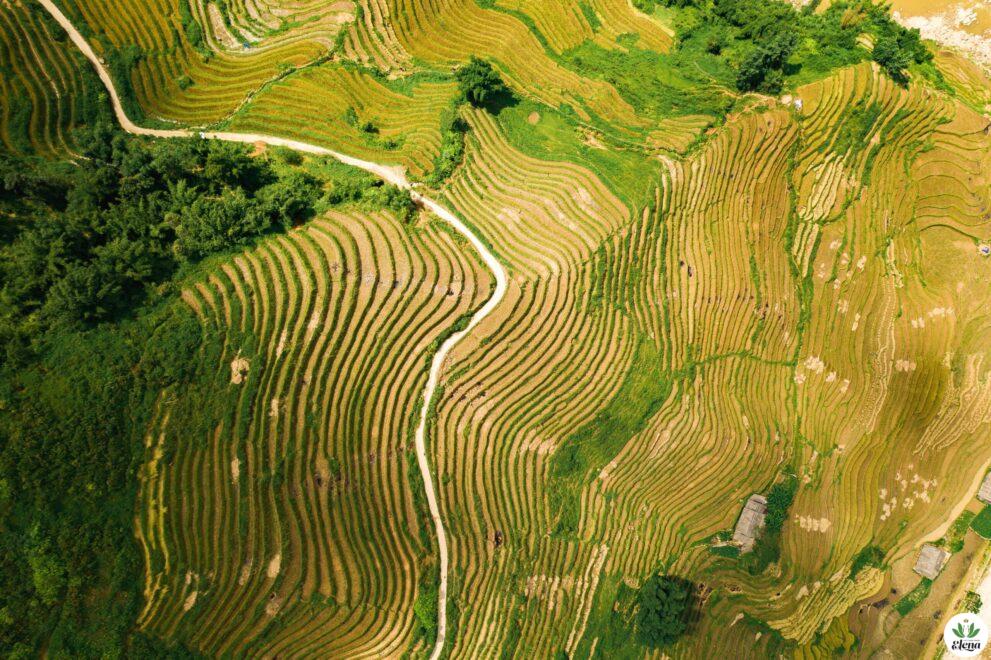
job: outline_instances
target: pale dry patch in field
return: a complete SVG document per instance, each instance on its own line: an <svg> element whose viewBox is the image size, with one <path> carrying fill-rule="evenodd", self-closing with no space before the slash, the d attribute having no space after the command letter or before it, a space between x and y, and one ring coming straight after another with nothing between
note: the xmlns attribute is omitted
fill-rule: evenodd
<svg viewBox="0 0 991 660"><path fill-rule="evenodd" d="M281 553L276 553L269 562L266 569L266 574L269 579L274 579L280 573L282 560Z"/></svg>
<svg viewBox="0 0 991 660"><path fill-rule="evenodd" d="M244 357L238 356L233 359L230 364L230 373L231 371L230 382L233 384L239 385L243 383L249 371L250 363L248 359Z"/></svg>

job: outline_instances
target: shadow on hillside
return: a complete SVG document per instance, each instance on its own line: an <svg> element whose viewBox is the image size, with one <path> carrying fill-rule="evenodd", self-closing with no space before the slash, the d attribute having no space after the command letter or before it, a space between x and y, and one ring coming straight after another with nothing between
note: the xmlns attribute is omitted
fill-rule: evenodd
<svg viewBox="0 0 991 660"><path fill-rule="evenodd" d="M504 109L513 107L519 104L519 99L511 90L506 90L490 95L480 107L497 117Z"/></svg>

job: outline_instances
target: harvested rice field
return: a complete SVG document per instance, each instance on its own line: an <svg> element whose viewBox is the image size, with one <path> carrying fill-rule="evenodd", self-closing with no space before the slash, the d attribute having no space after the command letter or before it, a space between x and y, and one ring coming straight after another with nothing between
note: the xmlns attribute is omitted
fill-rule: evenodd
<svg viewBox="0 0 991 660"><path fill-rule="evenodd" d="M967 3L782 2L778 0L439 0L425 4L398 0L0 0L0 206L10 218L0 292L11 311L0 319L0 439L0 523L8 601L0 601L0 644L55 655L374 658L955 658L943 635L956 613L991 621L991 439L991 62L979 52L985 8ZM34 492L30 418L53 401L103 400L82 386L54 385L51 365L108 345L117 336L125 372L140 379L117 407L120 471L65 490L111 516L96 536L131 554L74 550L64 531L83 529L72 505L38 496L15 506L9 492ZM93 602L110 603L105 619L63 613ZM38 437L76 437L67 423Z"/></svg>

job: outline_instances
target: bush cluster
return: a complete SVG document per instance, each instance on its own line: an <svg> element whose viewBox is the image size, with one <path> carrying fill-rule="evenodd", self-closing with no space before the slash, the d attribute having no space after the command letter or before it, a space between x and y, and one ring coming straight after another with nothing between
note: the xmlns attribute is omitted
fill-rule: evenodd
<svg viewBox="0 0 991 660"><path fill-rule="evenodd" d="M694 605L693 601L694 585L683 578L668 575L656 574L646 580L638 595L637 634L640 643L652 648L667 646L676 641L687 631L691 612Z"/></svg>
<svg viewBox="0 0 991 660"><path fill-rule="evenodd" d="M460 92L471 105L481 108L493 103L501 97L509 94L509 90L491 64L472 55L467 63L459 68L455 73Z"/></svg>
<svg viewBox="0 0 991 660"><path fill-rule="evenodd" d="M886 5L867 0L837 1L821 12L816 10L818 3L812 3L801 10L779 0L637 0L639 6L648 12L657 4L679 9L679 47L702 56L716 57L729 63L737 72L736 88L744 92L780 93L787 79L804 71L819 74L873 57L887 74L899 83L907 83L909 66L930 62L932 55L921 41L918 31L906 29L894 22ZM875 43L872 51L864 47L859 39L863 35L869 35Z"/></svg>

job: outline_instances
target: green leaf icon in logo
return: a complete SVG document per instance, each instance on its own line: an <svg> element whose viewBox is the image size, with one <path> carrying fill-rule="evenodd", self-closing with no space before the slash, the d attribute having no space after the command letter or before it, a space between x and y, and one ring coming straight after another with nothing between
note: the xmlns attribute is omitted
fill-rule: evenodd
<svg viewBox="0 0 991 660"><path fill-rule="evenodd" d="M974 638L979 634L979 629L975 627L974 623L970 623L968 631L966 637L969 638Z"/></svg>
<svg viewBox="0 0 991 660"><path fill-rule="evenodd" d="M962 623L958 622L956 626L952 631L958 638L964 638L965 636Z"/></svg>

